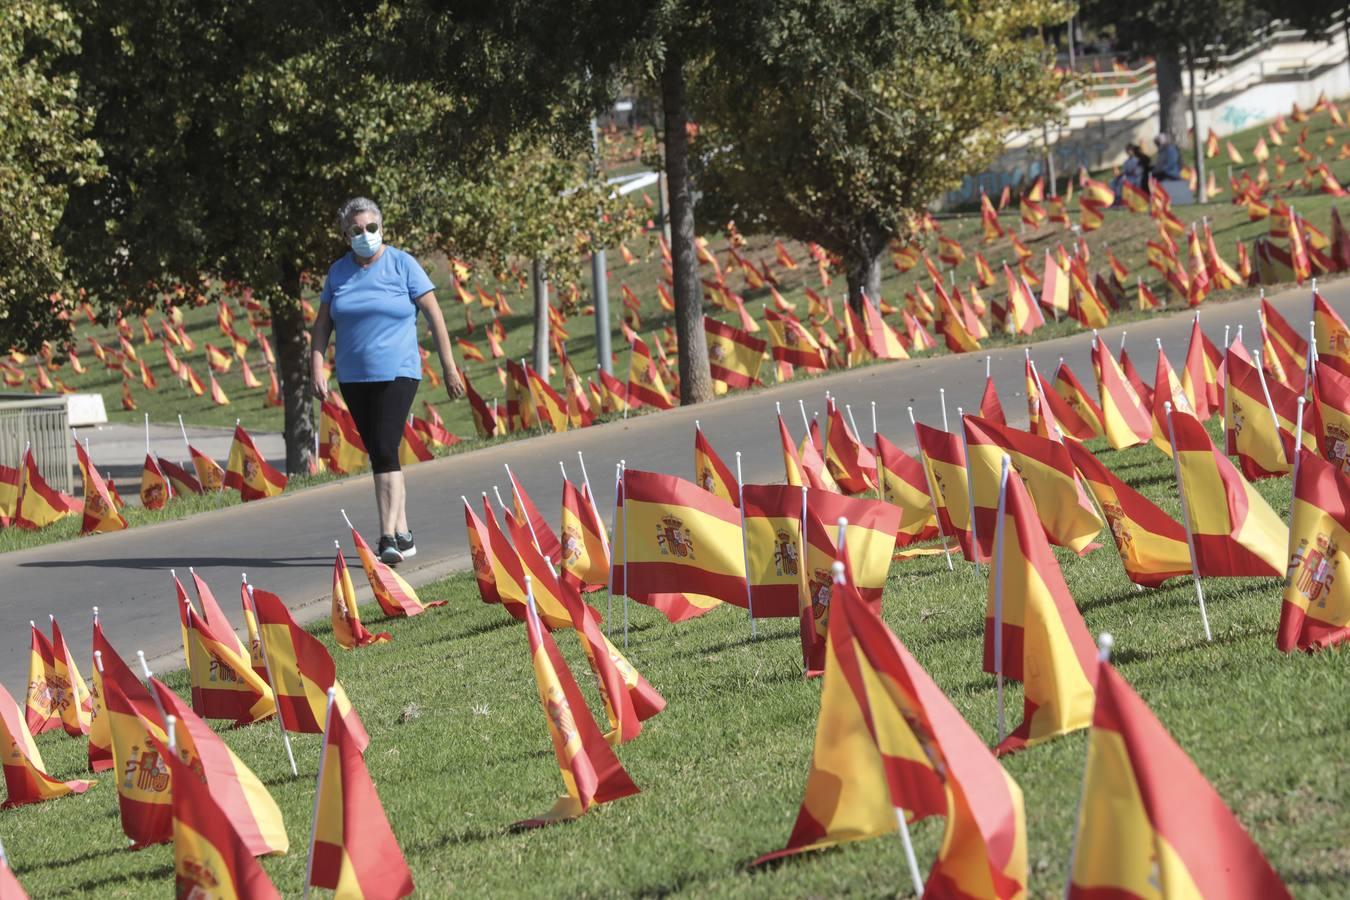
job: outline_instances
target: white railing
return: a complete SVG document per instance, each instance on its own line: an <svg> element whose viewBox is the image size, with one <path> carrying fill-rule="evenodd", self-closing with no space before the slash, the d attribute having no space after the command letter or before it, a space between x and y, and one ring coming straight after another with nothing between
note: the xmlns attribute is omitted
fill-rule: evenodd
<svg viewBox="0 0 1350 900"><path fill-rule="evenodd" d="M37 397L30 395L0 395L0 464L18 466L26 447L31 447L39 471L52 487L71 494L75 484L73 472L74 456L68 424L67 403L65 396Z"/></svg>

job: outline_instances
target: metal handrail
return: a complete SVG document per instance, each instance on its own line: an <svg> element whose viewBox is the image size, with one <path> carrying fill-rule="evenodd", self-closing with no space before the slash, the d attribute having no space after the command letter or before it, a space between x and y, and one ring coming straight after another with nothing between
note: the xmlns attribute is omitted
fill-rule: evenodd
<svg viewBox="0 0 1350 900"><path fill-rule="evenodd" d="M74 454L70 438L67 399L62 395L33 397L29 395L0 394L0 465L19 465L26 447L31 447L39 471L52 488L71 494L75 486L74 467Z"/></svg>

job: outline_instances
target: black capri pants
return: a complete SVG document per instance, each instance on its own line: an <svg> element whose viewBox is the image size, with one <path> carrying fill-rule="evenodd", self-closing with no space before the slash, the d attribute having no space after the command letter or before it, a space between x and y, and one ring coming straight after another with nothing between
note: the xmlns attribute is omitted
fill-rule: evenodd
<svg viewBox="0 0 1350 900"><path fill-rule="evenodd" d="M373 473L378 474L400 471L399 450L404 430L420 380L408 377L398 377L390 381L339 383L341 392L369 455Z"/></svg>

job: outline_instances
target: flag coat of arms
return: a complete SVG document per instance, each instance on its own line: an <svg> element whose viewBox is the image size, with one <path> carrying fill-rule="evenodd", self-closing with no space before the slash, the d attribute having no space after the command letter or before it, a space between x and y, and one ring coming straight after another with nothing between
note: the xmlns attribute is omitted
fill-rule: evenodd
<svg viewBox="0 0 1350 900"><path fill-rule="evenodd" d="M1350 543L1350 481L1336 466L1303 449L1297 465L1289 549L1289 560L1277 637L1277 648L1283 651L1321 649L1350 639L1350 580L1338 576L1340 564L1347 559L1347 547Z"/></svg>

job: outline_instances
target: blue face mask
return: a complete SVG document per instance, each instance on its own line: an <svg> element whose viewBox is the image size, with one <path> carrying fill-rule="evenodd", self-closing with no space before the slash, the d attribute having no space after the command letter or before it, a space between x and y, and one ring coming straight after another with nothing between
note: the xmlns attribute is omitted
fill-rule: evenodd
<svg viewBox="0 0 1350 900"><path fill-rule="evenodd" d="M354 253L365 258L371 258L378 252L382 244L382 236L381 232L372 233L367 231L362 231L358 236L351 238L351 246Z"/></svg>

